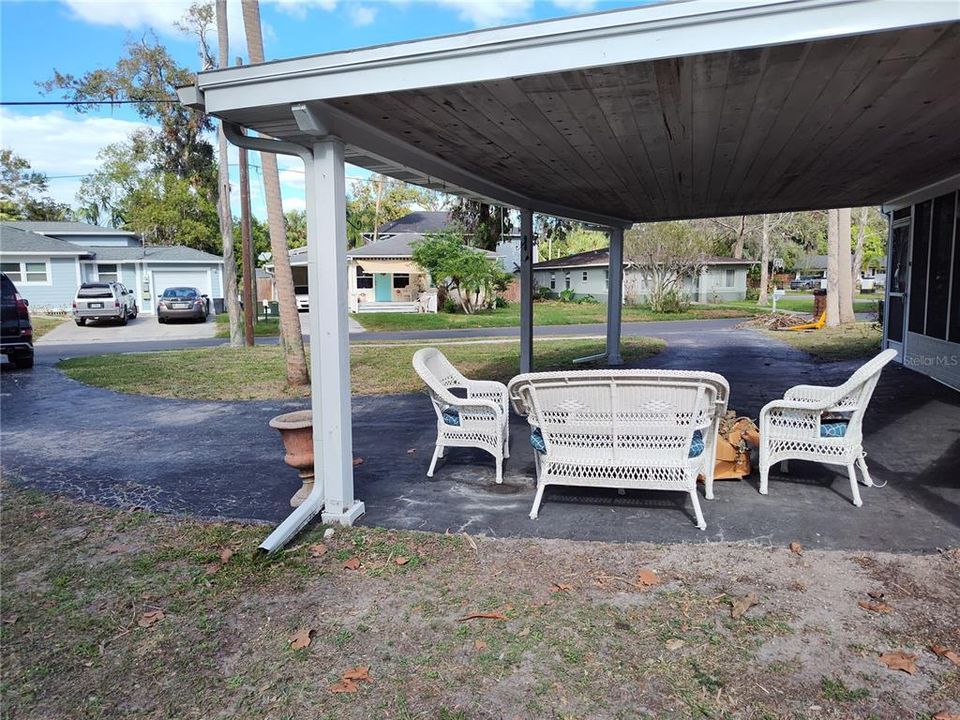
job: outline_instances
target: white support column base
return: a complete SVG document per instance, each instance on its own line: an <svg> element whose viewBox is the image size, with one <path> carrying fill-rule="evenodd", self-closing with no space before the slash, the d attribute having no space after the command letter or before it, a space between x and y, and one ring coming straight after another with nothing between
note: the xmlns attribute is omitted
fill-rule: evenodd
<svg viewBox="0 0 960 720"><path fill-rule="evenodd" d="M324 512L321 515L321 521L325 524L338 524L346 526L352 526L358 518L365 513L365 504L361 501L355 500L351 506L338 513Z"/></svg>

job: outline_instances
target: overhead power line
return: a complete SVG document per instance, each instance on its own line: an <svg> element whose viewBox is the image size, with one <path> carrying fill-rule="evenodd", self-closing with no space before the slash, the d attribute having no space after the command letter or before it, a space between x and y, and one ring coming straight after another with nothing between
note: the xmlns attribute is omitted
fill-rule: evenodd
<svg viewBox="0 0 960 720"><path fill-rule="evenodd" d="M0 106L65 106L88 105L114 105L135 104L158 103L179 103L179 99L172 99L164 98L162 99L118 100L75 101L0 101Z"/></svg>

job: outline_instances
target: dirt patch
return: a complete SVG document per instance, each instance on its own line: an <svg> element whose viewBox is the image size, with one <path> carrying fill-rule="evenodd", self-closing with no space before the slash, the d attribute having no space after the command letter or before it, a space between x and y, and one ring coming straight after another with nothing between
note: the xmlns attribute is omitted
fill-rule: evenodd
<svg viewBox="0 0 960 720"><path fill-rule="evenodd" d="M276 718L634 718L915 718L946 710L960 712L958 668L929 649L935 642L960 652L960 563L955 552L925 556L791 550L743 544L677 545L586 543L557 540L510 540L359 528L310 531L288 550L268 559L256 553L263 527L181 521L140 512L116 511L4 487L0 609L5 708L11 717ZM893 649L915 654L916 673L889 670L878 656ZM357 666L370 671L350 692L331 692ZM753 592L757 602L736 620L731 608ZM292 649L289 640L303 630L313 630L308 647ZM880 597L890 612L871 612L857 603Z"/></svg>

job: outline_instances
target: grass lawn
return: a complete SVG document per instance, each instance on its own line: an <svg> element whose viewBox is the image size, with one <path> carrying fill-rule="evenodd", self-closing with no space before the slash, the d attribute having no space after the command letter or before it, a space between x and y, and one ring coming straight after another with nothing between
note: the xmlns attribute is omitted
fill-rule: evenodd
<svg viewBox="0 0 960 720"><path fill-rule="evenodd" d="M257 320L254 325L254 336L275 336L279 335L279 321L275 319ZM229 337L229 317L225 312L215 316L216 324L215 336L225 338Z"/></svg>
<svg viewBox="0 0 960 720"><path fill-rule="evenodd" d="M352 316L368 331L432 330L441 329L504 327L519 326L520 303L513 303L507 307L470 315L443 313L430 314L420 313L359 313ZM534 325L557 325L606 323L606 304L590 303L562 303L554 300L534 303ZM622 312L622 322L638 322L745 317L756 311L756 308L696 306L683 313L655 313L643 306L624 306Z"/></svg>
<svg viewBox="0 0 960 720"><path fill-rule="evenodd" d="M65 360L57 366L71 378L88 384L120 391L167 397L226 400L261 399L308 395L308 388L291 391L285 388L282 352L277 345L263 345L252 348L221 347L145 353L83 357ZM422 344L354 344L350 345L353 394L368 395L419 392L424 385L412 368L412 355ZM453 363L468 377L507 381L519 372L519 343L512 339L501 342L450 343L438 345ZM534 344L534 360L537 371L569 368L573 359L601 352L605 348L603 339L582 340L541 340ZM630 361L652 356L666 346L662 340L651 338L625 338L621 346L624 360Z"/></svg>
<svg viewBox="0 0 960 720"><path fill-rule="evenodd" d="M859 322L842 326L809 331L763 331L769 335L789 344L810 354L820 361L827 362L868 357L879 353L882 334L878 324L870 322Z"/></svg>
<svg viewBox="0 0 960 720"><path fill-rule="evenodd" d="M266 527L179 520L136 510L114 510L21 490L3 483L0 624L4 716L35 720L51 718L162 718L462 720L497 718L884 718L929 718L938 711L960 712L960 671L928 648L937 643L957 652L960 607L955 600L960 559L956 551L922 556L812 551L797 556L786 548L722 543L676 545L581 543L559 540L487 538L362 528L339 528L325 541L320 527L308 531L288 550L268 558L256 553ZM894 650L915 656L916 674L888 669L878 658ZM857 605L872 602L866 592L884 592L885 615ZM735 619L732 605L754 592L757 604ZM473 613L491 613L493 618L464 619Z"/></svg>
<svg viewBox="0 0 960 720"><path fill-rule="evenodd" d="M70 321L70 318L65 317L36 315L31 315L31 323L33 330L33 338L37 339L48 333L58 327L65 322Z"/></svg>
<svg viewBox="0 0 960 720"><path fill-rule="evenodd" d="M813 313L814 304L812 295L789 294L777 301L777 310L780 311ZM860 313L877 312L877 302L883 296L857 295L854 300L854 311ZM730 308L745 308L758 309L756 301L750 300L724 302L721 307ZM772 305L771 297L771 305L760 309L768 311Z"/></svg>

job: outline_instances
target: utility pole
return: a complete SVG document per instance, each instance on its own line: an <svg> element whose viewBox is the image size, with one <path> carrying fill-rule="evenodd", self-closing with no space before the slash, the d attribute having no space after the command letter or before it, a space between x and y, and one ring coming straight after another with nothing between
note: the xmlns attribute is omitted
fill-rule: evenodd
<svg viewBox="0 0 960 720"><path fill-rule="evenodd" d="M244 331L245 345L254 347L254 302L252 285L254 280L252 264L252 241L250 221L250 193L248 159L247 149L239 148L240 177L240 200L241 230L243 269L243 299Z"/></svg>

